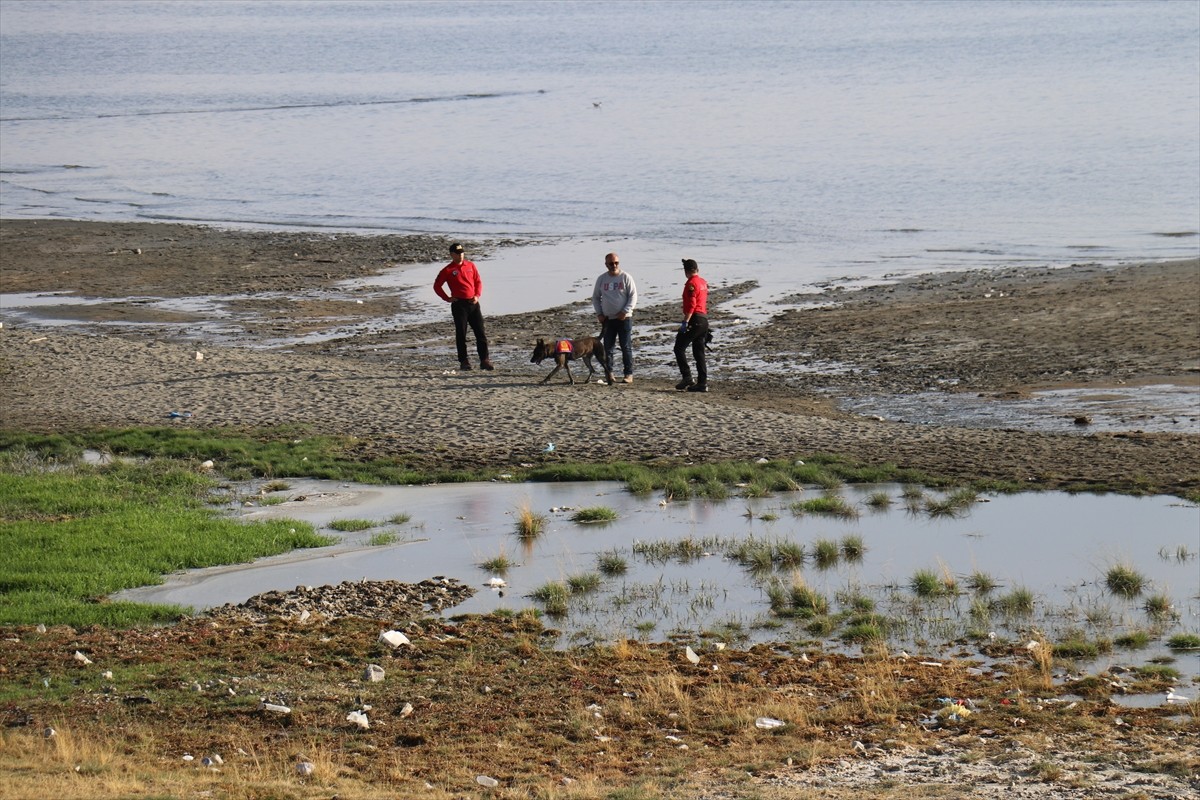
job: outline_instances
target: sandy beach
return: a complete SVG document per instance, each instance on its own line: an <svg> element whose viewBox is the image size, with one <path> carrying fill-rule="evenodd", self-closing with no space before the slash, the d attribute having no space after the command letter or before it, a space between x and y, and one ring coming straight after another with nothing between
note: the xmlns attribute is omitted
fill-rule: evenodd
<svg viewBox="0 0 1200 800"><path fill-rule="evenodd" d="M763 325L737 325L721 304L751 287L720 287L709 301L714 328L725 334L712 356L712 392L702 396L676 393L671 365L662 357L632 385L538 384L549 368L528 363L537 336L581 335L585 312L579 303L513 316L487 316L496 371L457 372L449 315L430 291L339 288L341 281L444 259L446 240L436 237L330 235L228 231L189 225L6 220L0 228L0 286L5 294L64 293L62 302L41 297L35 308L3 308L0 339L0 428L59 432L113 426L256 427L298 423L314 432L358 436L361 455L394 455L425 466L502 466L553 458L570 461L794 458L825 452L955 477L1011 479L1045 487L1088 484L1178 492L1200 488L1200 435L1143 429L1133 417L1125 430L1094 432L1067 407L1063 432L919 424L880 413L858 415L842 410L842 401L859 397L902 397L929 391L980 397L999 406L1039 390L1083 387L1096 392L1145 384L1171 384L1191 391L1200 417L1200 261L977 271L925 276L891 284L791 298ZM674 302L637 310L639 341L665 352L678 311ZM487 254L514 242L477 242L469 250L487 278ZM223 312L221 335L206 334L214 302ZM360 323L383 316L402 323L365 329ZM207 311L189 310L196 298L205 298ZM445 319L429 323L431 307Z"/></svg>

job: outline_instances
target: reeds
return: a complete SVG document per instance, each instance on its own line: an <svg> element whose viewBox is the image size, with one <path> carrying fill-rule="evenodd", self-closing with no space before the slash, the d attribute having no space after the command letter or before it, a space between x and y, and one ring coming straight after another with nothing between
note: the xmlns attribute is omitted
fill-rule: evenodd
<svg viewBox="0 0 1200 800"><path fill-rule="evenodd" d="M827 570L836 566L841 556L841 548L836 541L829 539L818 539L813 543L812 556L815 566L821 570Z"/></svg>
<svg viewBox="0 0 1200 800"><path fill-rule="evenodd" d="M925 599L933 599L957 594L957 585L952 576L947 572L940 574L934 570L923 568L914 572L909 581L909 588L917 597Z"/></svg>
<svg viewBox="0 0 1200 800"><path fill-rule="evenodd" d="M523 541L532 541L542 534L547 523L546 516L533 511L531 506L527 501L517 509L515 522L517 536Z"/></svg>
<svg viewBox="0 0 1200 800"><path fill-rule="evenodd" d="M867 548L862 536L857 534L851 534L843 537L841 541L840 549L842 557L849 563L861 563L864 557Z"/></svg>
<svg viewBox="0 0 1200 800"><path fill-rule="evenodd" d="M503 551L496 556L480 562L477 566L482 570L499 575L503 575L516 565Z"/></svg>
<svg viewBox="0 0 1200 800"><path fill-rule="evenodd" d="M600 554L597 558L597 569L604 575L608 577L623 575L628 571L628 561L615 550L611 550Z"/></svg>
<svg viewBox="0 0 1200 800"><path fill-rule="evenodd" d="M1118 564L1109 568L1105 577L1105 585L1112 594L1128 599L1135 598L1142 593L1147 583L1145 576L1138 572L1133 567L1123 564Z"/></svg>

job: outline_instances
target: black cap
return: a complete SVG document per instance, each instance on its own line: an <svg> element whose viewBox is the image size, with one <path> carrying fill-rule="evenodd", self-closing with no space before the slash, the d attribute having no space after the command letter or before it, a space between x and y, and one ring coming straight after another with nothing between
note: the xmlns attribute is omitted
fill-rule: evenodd
<svg viewBox="0 0 1200 800"><path fill-rule="evenodd" d="M697 262L693 259L682 259L682 263L685 270L692 271L698 271L698 266Z"/></svg>
<svg viewBox="0 0 1200 800"><path fill-rule="evenodd" d="M455 243L450 246L449 253L463 253L464 251L463 244Z"/></svg>

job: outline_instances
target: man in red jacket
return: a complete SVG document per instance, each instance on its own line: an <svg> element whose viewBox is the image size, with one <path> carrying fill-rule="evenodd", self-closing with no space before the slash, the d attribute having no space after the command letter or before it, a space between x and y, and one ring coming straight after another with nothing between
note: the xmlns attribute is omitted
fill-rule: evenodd
<svg viewBox="0 0 1200 800"><path fill-rule="evenodd" d="M466 332L468 324L474 333L481 369L493 371L494 367L489 357L489 348L479 301L482 291L482 282L475 264L465 259L463 245L454 243L450 249L452 261L440 271L434 283L434 289L438 296L450 304L455 327L457 353L461 370L468 371L473 368L467 354Z"/></svg>
<svg viewBox="0 0 1200 800"><path fill-rule="evenodd" d="M705 354L705 347L709 338L709 325L707 317L708 284L699 274L699 269L696 260L685 258L682 262L687 280L683 289L682 302L683 320L675 341L674 352L682 377L675 387L678 391L707 392L707 368ZM693 381L685 353L690 346L696 365L697 380Z"/></svg>

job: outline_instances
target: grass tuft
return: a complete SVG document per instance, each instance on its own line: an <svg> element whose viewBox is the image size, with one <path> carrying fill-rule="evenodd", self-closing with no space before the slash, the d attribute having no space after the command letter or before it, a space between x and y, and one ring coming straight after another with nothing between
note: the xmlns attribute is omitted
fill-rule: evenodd
<svg viewBox="0 0 1200 800"><path fill-rule="evenodd" d="M1147 583L1145 576L1138 572L1133 567L1119 563L1109 568L1106 574L1105 583L1111 593L1127 599L1131 599L1140 595L1143 591Z"/></svg>
<svg viewBox="0 0 1200 800"><path fill-rule="evenodd" d="M615 510L602 506L596 506L579 509L571 517L572 521L583 524L611 522L617 519L618 515Z"/></svg>

